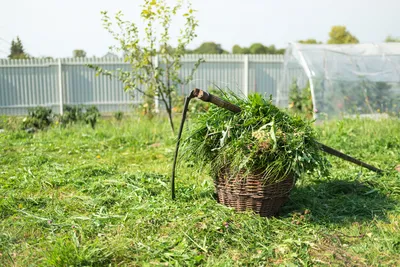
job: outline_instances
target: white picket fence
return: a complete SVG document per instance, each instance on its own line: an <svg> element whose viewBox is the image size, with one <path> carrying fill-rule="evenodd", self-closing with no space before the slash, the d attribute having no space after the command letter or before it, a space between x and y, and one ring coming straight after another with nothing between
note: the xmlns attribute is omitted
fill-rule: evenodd
<svg viewBox="0 0 400 267"><path fill-rule="evenodd" d="M102 76L96 76L94 70L86 66L90 64L97 65L105 69L116 70L120 68L128 70L131 66L119 58L76 58L72 59L47 59L13 60L0 59L0 114L13 115L21 115L26 114L29 107L44 106L51 107L56 114L62 111L64 105L96 105L101 112L126 111L132 106L141 102L141 96L136 92L124 92L122 83L117 80ZM278 85L281 81L283 66L283 55L232 55L186 55L183 59L183 65L181 71L182 78L189 75L194 64L201 56L206 62L201 64L191 83L181 88L178 93L186 94L195 87L203 89L207 89L214 85L247 95L253 92L258 92L267 96L271 95L275 98ZM303 71L300 69L293 72L293 77L303 76Z"/></svg>

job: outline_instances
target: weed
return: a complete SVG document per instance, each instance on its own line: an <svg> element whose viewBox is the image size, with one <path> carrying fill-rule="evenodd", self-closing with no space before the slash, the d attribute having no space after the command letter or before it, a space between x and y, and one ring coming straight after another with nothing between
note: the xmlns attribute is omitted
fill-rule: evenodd
<svg viewBox="0 0 400 267"><path fill-rule="evenodd" d="M124 113L122 111L118 111L113 114L115 119L118 121L121 121L123 119Z"/></svg>
<svg viewBox="0 0 400 267"><path fill-rule="evenodd" d="M7 131L15 132L21 129L23 129L22 124L22 118L13 116L12 117L8 117L3 115L4 116L0 116L0 132Z"/></svg>

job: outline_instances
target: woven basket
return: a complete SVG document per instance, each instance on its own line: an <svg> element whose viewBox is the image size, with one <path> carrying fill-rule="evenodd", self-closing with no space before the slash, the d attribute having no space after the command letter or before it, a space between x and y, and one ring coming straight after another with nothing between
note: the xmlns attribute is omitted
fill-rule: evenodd
<svg viewBox="0 0 400 267"><path fill-rule="evenodd" d="M290 192L294 185L295 181L293 175L289 175L287 178L280 182L272 184L262 184L263 173L255 173L247 174L245 178L243 172L236 174L233 178L228 169L220 170L218 177L214 180L217 192L219 203L223 204L229 207L233 207L237 211L251 210L263 217L268 217L276 215L279 211L282 205L288 200Z"/></svg>

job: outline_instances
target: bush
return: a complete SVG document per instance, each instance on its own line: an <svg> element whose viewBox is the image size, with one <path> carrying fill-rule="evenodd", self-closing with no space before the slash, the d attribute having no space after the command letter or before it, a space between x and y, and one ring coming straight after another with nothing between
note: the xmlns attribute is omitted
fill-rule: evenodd
<svg viewBox="0 0 400 267"><path fill-rule="evenodd" d="M114 113L114 117L117 121L121 121L124 115L125 114L121 111L118 111Z"/></svg>
<svg viewBox="0 0 400 267"><path fill-rule="evenodd" d="M289 91L289 110L290 112L304 116L307 118L313 118L313 106L310 86L307 83L307 86L301 89L299 87L296 80L292 82L292 84Z"/></svg>
<svg viewBox="0 0 400 267"><path fill-rule="evenodd" d="M22 125L23 129L26 129L41 130L49 126L52 122L53 117L51 108L49 108L38 106L40 107L30 108L28 110L28 115L23 121Z"/></svg>
<svg viewBox="0 0 400 267"><path fill-rule="evenodd" d="M87 124L90 124L93 129L94 129L98 119L100 117L100 113L97 107L95 106L91 106L87 108L85 113L84 114L84 119Z"/></svg>
<svg viewBox="0 0 400 267"><path fill-rule="evenodd" d="M81 122L85 122L86 124L90 124L93 129L94 129L98 119L100 117L100 113L97 107L96 106L92 106L86 107L81 105L73 106L65 105L63 111L64 109L63 115L60 116L59 120L61 124L65 126L69 124L72 124Z"/></svg>
<svg viewBox="0 0 400 267"><path fill-rule="evenodd" d="M84 117L83 112L83 106L79 105L80 106L75 106L65 105L63 109L63 114L64 115L60 116L60 123L64 125L73 124L71 123L76 123L83 120Z"/></svg>

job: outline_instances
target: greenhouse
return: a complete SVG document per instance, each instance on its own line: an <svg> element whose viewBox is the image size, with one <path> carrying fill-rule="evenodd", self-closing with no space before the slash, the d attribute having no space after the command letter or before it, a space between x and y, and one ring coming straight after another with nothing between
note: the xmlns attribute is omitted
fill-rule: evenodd
<svg viewBox="0 0 400 267"><path fill-rule="evenodd" d="M387 117L400 112L400 43L365 44L329 45L318 44L314 45L294 43L289 45L285 55L283 77L277 92L277 104L282 107L289 107L291 96L291 88L304 88L309 90L312 101L314 116L318 120L325 119L351 117ZM304 77L291 75L300 68L304 71Z"/></svg>

